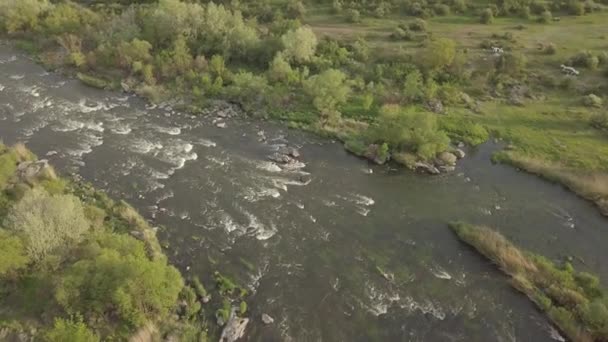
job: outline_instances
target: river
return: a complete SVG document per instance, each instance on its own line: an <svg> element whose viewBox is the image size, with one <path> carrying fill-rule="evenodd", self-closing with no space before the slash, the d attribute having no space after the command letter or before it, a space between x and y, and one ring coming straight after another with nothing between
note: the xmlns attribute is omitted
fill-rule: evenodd
<svg viewBox="0 0 608 342"><path fill-rule="evenodd" d="M24 142L42 158L48 158L63 174L76 173L116 198L123 198L133 204L157 227L170 259L185 275L198 274L210 285L209 275L216 269L234 278L250 289L248 339L252 341L552 341L550 324L524 296L512 290L506 278L478 254L458 241L446 225L455 219L494 226L519 245L556 260L575 255L575 266L598 273L605 282L608 278L606 221L593 206L560 187L509 167L491 164L492 143L471 151L452 174L430 177L383 166L373 166L345 152L341 145L273 124L240 117L227 120L227 128L221 129L212 124L213 115L195 117L172 109L148 105L144 100L121 93L95 90L58 74L49 73L13 49L0 44L0 137L6 143ZM284 143L299 147L306 167L298 171L281 171L266 157ZM260 321L263 312L276 320L267 326ZM382 273L395 277L387 281Z"/></svg>

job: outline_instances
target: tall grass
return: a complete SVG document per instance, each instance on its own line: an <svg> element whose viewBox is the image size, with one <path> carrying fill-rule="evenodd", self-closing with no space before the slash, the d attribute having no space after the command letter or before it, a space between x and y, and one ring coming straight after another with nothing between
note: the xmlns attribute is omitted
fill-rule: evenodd
<svg viewBox="0 0 608 342"><path fill-rule="evenodd" d="M480 253L495 263L503 272L511 277L511 283L514 288L527 295L552 321L571 341L608 341L608 294L600 285L599 278L587 273L575 271L569 263L560 268L544 257L521 250L498 232L484 226L478 226L462 223L454 223L449 225L459 238L474 248Z"/></svg>

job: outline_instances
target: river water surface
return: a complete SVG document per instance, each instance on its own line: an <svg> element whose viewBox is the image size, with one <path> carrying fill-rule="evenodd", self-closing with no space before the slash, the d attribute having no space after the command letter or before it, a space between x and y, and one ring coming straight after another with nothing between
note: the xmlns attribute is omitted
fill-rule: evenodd
<svg viewBox="0 0 608 342"><path fill-rule="evenodd" d="M65 174L75 172L116 198L126 198L160 229L159 236L172 262L186 274L198 274L209 283L208 275L216 269L234 278L251 290L248 339L254 341L549 341L557 337L546 320L526 298L511 289L506 278L489 263L456 239L445 223L456 220L488 224L526 248L555 260L574 255L578 267L598 273L605 282L608 278L607 223L591 205L559 187L505 166L490 164L491 144L470 152L453 174L430 177L384 167L372 166L344 152L341 146L303 133L294 132L277 125L241 118L228 120L225 130L211 124L212 117L194 117L174 110L147 105L143 100L121 93L96 90L59 75L49 73L9 47L0 45L0 137L7 143L24 142L42 158L47 158ZM266 157L285 143L299 147L306 167L298 172L281 170ZM262 312L274 317L274 324L264 325L260 320ZM267 141L261 141L259 132L264 131Z"/></svg>

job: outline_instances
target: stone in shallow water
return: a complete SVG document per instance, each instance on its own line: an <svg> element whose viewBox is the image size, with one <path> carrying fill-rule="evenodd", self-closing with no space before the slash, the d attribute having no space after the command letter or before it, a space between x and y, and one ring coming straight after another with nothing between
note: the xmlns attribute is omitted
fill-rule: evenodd
<svg viewBox="0 0 608 342"><path fill-rule="evenodd" d="M270 324L274 322L274 319L270 316L269 315L264 313L263 315L262 313L262 322L265 324Z"/></svg>
<svg viewBox="0 0 608 342"><path fill-rule="evenodd" d="M233 308L231 312L230 317L223 330L220 338L220 342L234 342L243 337L249 320L248 318L241 318L236 315L236 309Z"/></svg>

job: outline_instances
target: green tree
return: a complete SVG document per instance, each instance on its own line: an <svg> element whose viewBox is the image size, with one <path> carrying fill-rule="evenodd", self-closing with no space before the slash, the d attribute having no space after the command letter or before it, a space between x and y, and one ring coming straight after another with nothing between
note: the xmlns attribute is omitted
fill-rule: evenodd
<svg viewBox="0 0 608 342"><path fill-rule="evenodd" d="M282 53L277 53L272 61L269 66L268 74L268 78L273 82L278 82L288 84L295 83L298 79L298 73L292 69L291 65L287 62Z"/></svg>
<svg viewBox="0 0 608 342"><path fill-rule="evenodd" d="M419 70L414 70L409 73L406 77L404 84L404 88L403 90L405 98L409 101L413 102L421 100L424 95L424 87L422 75Z"/></svg>
<svg viewBox="0 0 608 342"><path fill-rule="evenodd" d="M488 8L485 8L481 13L480 21L484 24L491 24L494 20L494 15L492 9Z"/></svg>
<svg viewBox="0 0 608 342"><path fill-rule="evenodd" d="M10 276L13 273L27 266L29 259L27 256L25 248L20 238L3 229L0 229L0 277Z"/></svg>
<svg viewBox="0 0 608 342"><path fill-rule="evenodd" d="M120 42L117 48L117 56L119 65L123 67L132 68L135 62L146 63L150 62L152 60L152 56L150 52L152 48L152 46L149 42L135 38L130 42L126 42L124 41Z"/></svg>
<svg viewBox="0 0 608 342"><path fill-rule="evenodd" d="M435 114L419 111L412 107L405 109L399 106L392 105L390 106L385 106L381 109L377 124L372 135L378 141L385 142L394 150L403 150L411 152L424 159L434 158L437 153L447 150L450 140L445 133L439 129Z"/></svg>
<svg viewBox="0 0 608 342"><path fill-rule="evenodd" d="M49 342L64 342L68 341L73 342L96 342L100 341L100 337L90 330L82 320L68 320L59 318L55 320L53 328L48 331L45 335L45 340Z"/></svg>
<svg viewBox="0 0 608 342"><path fill-rule="evenodd" d="M52 8L44 20L44 28L50 33L56 35L67 33L75 33L82 32L88 25L92 25L99 20L99 16L94 12L78 5L69 2L67 3L61 3Z"/></svg>
<svg viewBox="0 0 608 342"><path fill-rule="evenodd" d="M175 303L184 283L179 273L174 267L167 265L165 257L152 261L147 256L144 244L130 236L107 233L100 233L83 251L83 257L65 270L55 290L55 296L58 302L69 313L86 312L95 317L108 320L118 318L126 327L137 328L147 321L163 317L168 313Z"/></svg>
<svg viewBox="0 0 608 342"><path fill-rule="evenodd" d="M308 27L300 27L295 30L291 30L284 34L281 38L282 43L284 48L283 52L285 57L300 63L309 62L314 55L318 41L313 31Z"/></svg>
<svg viewBox="0 0 608 342"><path fill-rule="evenodd" d="M323 114L328 117L336 112L338 106L346 102L350 93L350 87L347 82L347 77L343 72L333 69L328 69L320 74L312 76L304 82L304 88L307 94L313 98L313 105Z"/></svg>
<svg viewBox="0 0 608 342"><path fill-rule="evenodd" d="M26 250L29 257L35 262L42 260L48 255L59 248L64 248L76 242L80 241L83 235L89 228L90 224L85 217L83 207L79 199L72 195L50 195L44 189L35 188L26 192L24 196L10 211L6 219L8 229L23 235L26 245Z"/></svg>
<svg viewBox="0 0 608 342"><path fill-rule="evenodd" d="M35 29L39 26L39 23L41 14L48 10L51 6L47 0L2 0L0 3L0 26L6 31L10 33Z"/></svg>
<svg viewBox="0 0 608 342"><path fill-rule="evenodd" d="M426 48L424 54L423 58L424 64L428 69L433 70L438 70L446 67L452 64L456 55L456 44L453 40L446 38L440 38L430 42Z"/></svg>

